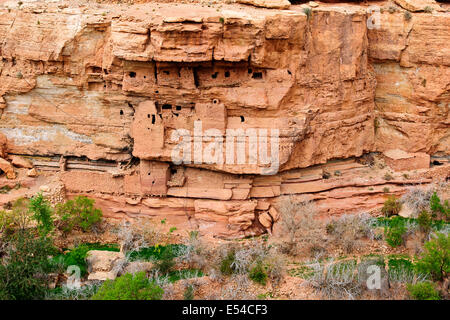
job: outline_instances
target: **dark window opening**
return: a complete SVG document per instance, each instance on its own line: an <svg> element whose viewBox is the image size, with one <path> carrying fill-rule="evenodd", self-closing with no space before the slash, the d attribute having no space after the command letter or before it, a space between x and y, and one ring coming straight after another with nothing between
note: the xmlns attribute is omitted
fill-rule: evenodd
<svg viewBox="0 0 450 320"><path fill-rule="evenodd" d="M133 105L129 102L128 101L128 106L131 108L133 108Z"/></svg>
<svg viewBox="0 0 450 320"><path fill-rule="evenodd" d="M293 74L289 71L291 70L287 70L287 71L289 75Z"/></svg>
<svg viewBox="0 0 450 320"><path fill-rule="evenodd" d="M157 94L160 92L157 90L154 92Z"/></svg>
<svg viewBox="0 0 450 320"><path fill-rule="evenodd" d="M147 118L150 118L150 114L147 114Z"/></svg>
<svg viewBox="0 0 450 320"><path fill-rule="evenodd" d="M262 79L262 72L254 72L252 76L252 78L257 79Z"/></svg>
<svg viewBox="0 0 450 320"><path fill-rule="evenodd" d="M143 76L144 79L146 79L146 76Z"/></svg>
<svg viewBox="0 0 450 320"><path fill-rule="evenodd" d="M253 72L253 70L252 69L248 69L248 74L252 74Z"/></svg>
<svg viewBox="0 0 450 320"><path fill-rule="evenodd" d="M136 77L136 72L129 72L129 77L134 78Z"/></svg>
<svg viewBox="0 0 450 320"><path fill-rule="evenodd" d="M163 104L162 107L163 111L165 108L165 110L172 109L172 105L170 104Z"/></svg>
<svg viewBox="0 0 450 320"><path fill-rule="evenodd" d="M176 174L177 173L177 169L175 168L171 168L170 170L172 175Z"/></svg>
<svg viewBox="0 0 450 320"><path fill-rule="evenodd" d="M177 113L172 113L177 117L180 115Z"/></svg>
<svg viewBox="0 0 450 320"><path fill-rule="evenodd" d="M108 71L105 69L103 69L103 72L107 75L108 75Z"/></svg>
<svg viewBox="0 0 450 320"><path fill-rule="evenodd" d="M225 77L230 77L230 72L228 71L225 72Z"/></svg>
<svg viewBox="0 0 450 320"><path fill-rule="evenodd" d="M152 114L152 124L155 124L156 120L156 118L154 114Z"/></svg>
<svg viewBox="0 0 450 320"><path fill-rule="evenodd" d="M120 115L123 115L124 114L123 110L120 110Z"/></svg>
<svg viewBox="0 0 450 320"><path fill-rule="evenodd" d="M216 72L210 76L213 77L211 78L216 79L217 78L218 72Z"/></svg>
<svg viewBox="0 0 450 320"><path fill-rule="evenodd" d="M245 120L244 116L240 116L241 123L242 122L246 121Z"/></svg>
<svg viewBox="0 0 450 320"><path fill-rule="evenodd" d="M213 101L214 104L217 104L218 102L217 98L216 100L215 98Z"/></svg>
<svg viewBox="0 0 450 320"><path fill-rule="evenodd" d="M159 115L160 119L162 119L162 115L160 113Z"/></svg>
<svg viewBox="0 0 450 320"><path fill-rule="evenodd" d="M162 72L167 75L171 74L170 73L169 71L165 70Z"/></svg>
<svg viewBox="0 0 450 320"><path fill-rule="evenodd" d="M150 170L148 173L149 177L151 174Z"/></svg>
<svg viewBox="0 0 450 320"><path fill-rule="evenodd" d="M106 88L106 84L105 83L103 87Z"/></svg>
<svg viewBox="0 0 450 320"><path fill-rule="evenodd" d="M176 111L177 109L178 111L182 109L182 107L177 105L176 107Z"/></svg>
<svg viewBox="0 0 450 320"><path fill-rule="evenodd" d="M443 163L437 160L433 160L432 163L434 165L438 165L436 166L443 165Z"/></svg>

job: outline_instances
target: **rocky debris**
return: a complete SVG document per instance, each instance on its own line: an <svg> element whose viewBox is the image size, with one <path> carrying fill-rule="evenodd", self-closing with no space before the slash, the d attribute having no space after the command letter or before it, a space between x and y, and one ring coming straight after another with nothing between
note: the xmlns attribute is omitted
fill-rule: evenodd
<svg viewBox="0 0 450 320"><path fill-rule="evenodd" d="M415 12L424 11L426 7L432 8L434 10L441 10L441 8L437 2L433 0L394 0L394 2L404 9L409 10L407 11Z"/></svg>
<svg viewBox="0 0 450 320"><path fill-rule="evenodd" d="M36 169L34 168L32 168L28 170L26 174L27 174L28 177L37 177L38 175L38 173Z"/></svg>
<svg viewBox="0 0 450 320"><path fill-rule="evenodd" d="M287 9L290 7L291 3L287 0L237 0L237 3L252 5L258 7L260 7L272 9Z"/></svg>
<svg viewBox="0 0 450 320"><path fill-rule="evenodd" d="M65 185L60 181L57 178L45 185L41 185L39 188L43 195L52 205L56 205L65 201L66 200Z"/></svg>
<svg viewBox="0 0 450 320"><path fill-rule="evenodd" d="M20 168L26 168L30 169L33 168L33 164L31 161L20 156L15 155L11 155L10 154L9 159L14 166Z"/></svg>
<svg viewBox="0 0 450 320"><path fill-rule="evenodd" d="M88 280L98 280L102 281L109 280L114 280L121 268L124 263L125 258L123 253L119 252L106 251L96 250L92 250L88 252L86 259L88 267Z"/></svg>
<svg viewBox="0 0 450 320"><path fill-rule="evenodd" d="M423 153L408 153L402 150L398 149L392 149L384 152L383 154L385 163L392 169L396 171L403 171L421 169L428 169L430 166L430 155Z"/></svg>
<svg viewBox="0 0 450 320"><path fill-rule="evenodd" d="M273 223L273 222L272 218L268 212L262 212L258 217L259 222L267 229L270 229Z"/></svg>
<svg viewBox="0 0 450 320"><path fill-rule="evenodd" d="M0 158L0 170L4 172L6 175L7 179L14 179L16 178L16 174L14 170L14 168L12 164L6 160L2 158Z"/></svg>

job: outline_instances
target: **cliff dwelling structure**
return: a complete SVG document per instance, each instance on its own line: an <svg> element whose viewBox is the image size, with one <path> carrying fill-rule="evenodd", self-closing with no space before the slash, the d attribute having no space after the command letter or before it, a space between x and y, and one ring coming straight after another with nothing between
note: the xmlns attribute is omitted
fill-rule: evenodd
<svg viewBox="0 0 450 320"><path fill-rule="evenodd" d="M0 204L4 205L27 193L45 192L55 200L82 194L94 198L106 217L132 220L137 217L165 220L180 230L195 230L222 239L238 238L276 232L280 199L313 199L322 218L379 208L386 199L386 192L400 196L409 186L424 186L450 177L450 25L449 4L426 0L421 1L434 10L430 13L415 5L420 1L317 2L311 7L301 1L217 1L212 4L200 1L27 1L0 1L0 188L7 186L12 191L0 194ZM182 161L172 161L184 133L192 152ZM227 133L235 132L233 162L226 161ZM266 142L267 162L254 156ZM195 123L201 123L200 145L195 145ZM211 154L215 161L195 161L197 155ZM208 149L212 141L222 141L223 149ZM269 159L277 161L276 171L265 171L273 164Z"/></svg>

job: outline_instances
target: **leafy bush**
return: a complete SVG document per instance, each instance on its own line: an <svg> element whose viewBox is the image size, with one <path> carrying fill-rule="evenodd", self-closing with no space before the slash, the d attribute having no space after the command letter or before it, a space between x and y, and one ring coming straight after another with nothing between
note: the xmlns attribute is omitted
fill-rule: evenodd
<svg viewBox="0 0 450 320"><path fill-rule="evenodd" d="M407 285L407 289L411 297L416 300L440 300L440 296L438 291L436 289L434 284L430 282L418 282L420 283L413 284L409 284Z"/></svg>
<svg viewBox="0 0 450 320"><path fill-rule="evenodd" d="M383 207L381 210L382 213L387 217L389 217L393 215L398 215L399 211L400 212L402 205L400 201L394 196L390 196L384 203Z"/></svg>
<svg viewBox="0 0 450 320"><path fill-rule="evenodd" d="M138 250L131 252L130 257L130 261L144 260L147 261L160 260L166 253L167 250L174 258L183 254L187 246L183 244L169 244L167 245L157 245L149 247L143 247Z"/></svg>
<svg viewBox="0 0 450 320"><path fill-rule="evenodd" d="M12 205L10 211L0 210L0 233L5 235L9 235L13 234L15 229L23 230L27 227L29 223L30 215L28 210L29 202L26 198L18 198Z"/></svg>
<svg viewBox="0 0 450 320"><path fill-rule="evenodd" d="M186 300L193 300L194 298L194 289L193 285L189 284L186 288L183 295L185 301Z"/></svg>
<svg viewBox="0 0 450 320"><path fill-rule="evenodd" d="M417 219L418 224L420 228L423 232L427 233L431 230L432 224L432 219L430 214L425 210L422 210Z"/></svg>
<svg viewBox="0 0 450 320"><path fill-rule="evenodd" d="M255 266L250 269L249 274L249 278L255 282L262 285L266 285L267 280L268 276L266 271L264 267L263 266L262 262L257 262Z"/></svg>
<svg viewBox="0 0 450 320"><path fill-rule="evenodd" d="M52 209L49 202L43 198L42 192L31 198L29 205L29 209L32 214L32 219L37 222L37 228L41 236L45 236L49 234L53 230L54 226L53 221L53 214Z"/></svg>
<svg viewBox="0 0 450 320"><path fill-rule="evenodd" d="M235 252L236 251L232 250L230 251L229 251L226 257L221 261L220 266L220 270L222 274L226 275L230 275L234 273L235 271L234 265L235 259Z"/></svg>
<svg viewBox="0 0 450 320"><path fill-rule="evenodd" d="M164 293L163 289L157 285L151 280L146 277L145 272L141 272L134 274L126 274L119 277L114 280L108 280L102 285L98 291L92 298L92 300L161 300Z"/></svg>
<svg viewBox="0 0 450 320"><path fill-rule="evenodd" d="M447 276L450 271L450 236L439 233L436 237L425 243L424 247L424 251L421 258L417 261L415 266L417 271L422 273L431 274L434 280L443 280Z"/></svg>
<svg viewBox="0 0 450 320"><path fill-rule="evenodd" d="M430 208L432 212L433 217L435 217L439 214L442 214L447 220L450 216L450 206L448 200L445 200L443 204L441 204L441 201L436 192L434 192L430 199Z"/></svg>
<svg viewBox="0 0 450 320"><path fill-rule="evenodd" d="M399 226L391 227L386 227L385 230L385 239L388 244L392 247L396 247L402 245L404 242L404 236L406 232L406 227L403 225L397 225Z"/></svg>
<svg viewBox="0 0 450 320"><path fill-rule="evenodd" d="M171 247L166 247L166 250L163 250L160 256L160 259L155 261L155 268L160 271L164 275L169 273L175 265L174 257L175 257L174 253L172 252Z"/></svg>
<svg viewBox="0 0 450 320"><path fill-rule="evenodd" d="M99 209L94 207L95 200L88 198L84 196L77 196L73 200L69 200L63 204L58 204L56 208L56 213L60 218L59 225L60 229L67 233L71 231L75 228L81 228L85 232L90 231L94 225L100 222L102 217L102 211Z"/></svg>
<svg viewBox="0 0 450 320"><path fill-rule="evenodd" d="M48 283L48 273L52 271L52 265L47 256L54 254L55 250L50 239L46 237L35 237L29 230L22 230L15 233L10 240L10 246L8 250L7 255L0 267L0 299L15 300L21 300L40 299L44 298Z"/></svg>

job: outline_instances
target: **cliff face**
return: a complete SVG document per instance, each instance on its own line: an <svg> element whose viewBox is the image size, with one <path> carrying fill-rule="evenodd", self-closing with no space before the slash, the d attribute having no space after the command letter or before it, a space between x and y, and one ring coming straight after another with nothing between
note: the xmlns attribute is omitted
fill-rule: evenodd
<svg viewBox="0 0 450 320"><path fill-rule="evenodd" d="M308 17L301 6L292 6L287 10L271 10L235 5L205 7L198 5L162 4L75 6L59 3L35 2L18 8L0 4L0 134L6 136L6 153L48 157L34 159L34 165L41 169L52 168L61 155L67 158L59 175L68 193L90 193L110 216L136 215L167 216L176 224L224 236L259 234L271 229L278 218L277 201L284 196L305 194L316 200L324 215L371 208L383 201L382 190L388 184L393 192L401 192L404 181L395 180L388 182L371 176L367 166L353 160L366 153L397 148L409 152L422 152L444 156L449 155L450 19L448 12L414 13L408 21L402 12L382 12L380 29L367 29L367 8L355 5L320 5ZM252 138L239 132L240 128L245 133L269 134L266 152L279 161L272 175L262 175L274 163L261 161L261 149L255 159L250 148L239 149L239 145L249 146ZM227 141L227 132L234 132L243 139L236 141L232 164L225 148L209 150L208 141ZM192 151L182 164L173 164L173 155L184 137ZM278 144L271 144L271 132L277 132ZM194 144L199 131L202 135L202 146ZM414 184L425 180L410 179L405 183ZM329 172L339 173L324 181Z"/></svg>

